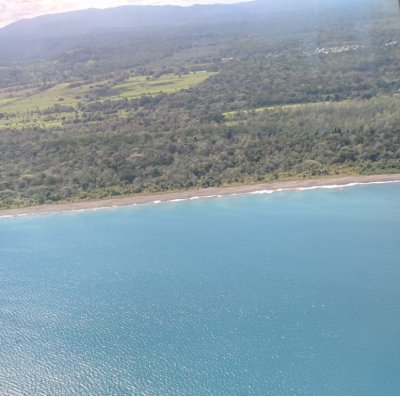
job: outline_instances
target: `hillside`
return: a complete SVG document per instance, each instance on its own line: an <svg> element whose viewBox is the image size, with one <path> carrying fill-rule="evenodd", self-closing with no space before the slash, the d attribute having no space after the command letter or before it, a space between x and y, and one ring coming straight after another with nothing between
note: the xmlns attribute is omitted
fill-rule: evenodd
<svg viewBox="0 0 400 396"><path fill-rule="evenodd" d="M175 190L287 178L342 174L368 174L400 171L400 94L400 21L397 1L329 1L319 5L312 1L287 0L211 6L179 7L125 7L106 10L90 10L42 17L18 22L0 30L0 207L8 207L145 192Z"/></svg>

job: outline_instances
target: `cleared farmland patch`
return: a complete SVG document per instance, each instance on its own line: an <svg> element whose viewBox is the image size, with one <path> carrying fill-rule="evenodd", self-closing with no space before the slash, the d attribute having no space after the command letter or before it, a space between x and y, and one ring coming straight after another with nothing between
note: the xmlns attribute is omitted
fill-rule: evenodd
<svg viewBox="0 0 400 396"><path fill-rule="evenodd" d="M78 114L78 103L89 103L99 101L125 99L135 99L145 95L169 94L195 86L216 73L200 71L181 75L171 74L162 75L159 79L148 76L136 76L128 78L121 82L116 83L112 80L106 80L94 83L70 84L66 83L58 84L44 89L42 88L22 89L11 94L0 90L0 129L10 128L39 127L48 127L61 126L63 122L70 121Z"/></svg>

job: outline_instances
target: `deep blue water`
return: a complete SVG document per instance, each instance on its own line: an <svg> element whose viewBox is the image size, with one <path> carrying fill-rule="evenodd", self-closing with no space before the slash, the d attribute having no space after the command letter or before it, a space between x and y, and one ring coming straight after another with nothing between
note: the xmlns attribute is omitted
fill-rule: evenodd
<svg viewBox="0 0 400 396"><path fill-rule="evenodd" d="M400 395L400 184L356 186L348 189L281 192L269 195L231 197L92 212L34 216L0 220L0 395L175 395Z"/></svg>

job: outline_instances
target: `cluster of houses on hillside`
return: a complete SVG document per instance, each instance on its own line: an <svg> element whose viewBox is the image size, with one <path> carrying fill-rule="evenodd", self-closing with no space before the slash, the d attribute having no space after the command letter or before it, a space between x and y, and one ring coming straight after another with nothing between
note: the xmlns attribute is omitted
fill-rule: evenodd
<svg viewBox="0 0 400 396"><path fill-rule="evenodd" d="M363 46L358 44L355 44L351 45L345 45L338 47L330 47L328 48L324 47L318 48L315 50L315 54L336 54L344 52L352 51L357 50L363 47Z"/></svg>
<svg viewBox="0 0 400 396"><path fill-rule="evenodd" d="M314 54L337 54L350 51L354 51L362 48L365 46L358 44L349 44L347 45L340 46L334 47L323 47L317 48L314 50ZM392 42L385 43L384 46L387 47L392 47L397 45L400 43L397 41L390 41Z"/></svg>

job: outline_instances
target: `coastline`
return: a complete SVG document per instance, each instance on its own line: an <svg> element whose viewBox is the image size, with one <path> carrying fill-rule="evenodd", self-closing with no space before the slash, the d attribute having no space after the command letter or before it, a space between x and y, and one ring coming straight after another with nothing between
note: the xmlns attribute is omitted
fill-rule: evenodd
<svg viewBox="0 0 400 396"><path fill-rule="evenodd" d="M209 198L233 195L260 194L266 194L280 191L303 190L322 188L333 188L348 187L356 185L400 182L400 174L387 174L385 175L357 176L335 177L329 177L317 179L287 180L257 184L232 186L226 187L214 187L177 192L164 192L151 194L109 198L100 200L84 201L68 203L64 203L46 204L38 206L0 210L0 219L4 218L24 216L38 214L60 213L67 212L97 210L112 208L126 207L145 204L157 204L167 202L174 202L204 198Z"/></svg>

